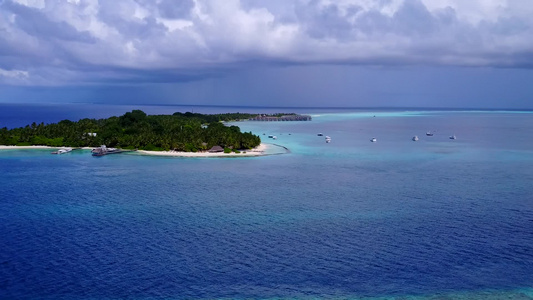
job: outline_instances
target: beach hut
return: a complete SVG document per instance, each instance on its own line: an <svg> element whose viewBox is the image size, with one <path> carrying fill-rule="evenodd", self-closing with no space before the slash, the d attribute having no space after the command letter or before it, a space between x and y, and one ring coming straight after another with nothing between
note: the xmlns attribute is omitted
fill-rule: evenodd
<svg viewBox="0 0 533 300"><path fill-rule="evenodd" d="M222 147L217 145L218 146L213 146L212 148L207 151L211 153L223 152L224 151L224 147L223 149Z"/></svg>

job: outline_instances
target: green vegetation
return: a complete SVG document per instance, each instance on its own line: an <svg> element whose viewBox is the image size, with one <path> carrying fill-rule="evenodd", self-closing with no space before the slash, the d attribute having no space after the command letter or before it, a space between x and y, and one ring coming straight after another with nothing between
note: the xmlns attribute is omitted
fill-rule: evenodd
<svg viewBox="0 0 533 300"><path fill-rule="evenodd" d="M223 122L232 121L236 121L253 118L257 116L257 114L239 113L212 114L210 115L195 113L188 112L184 113L177 112L172 115L177 116L181 116L189 118L196 118L200 120L204 123Z"/></svg>
<svg viewBox="0 0 533 300"><path fill-rule="evenodd" d="M251 118L256 115L239 113L206 115L195 113L176 113L172 115L146 115L142 110L135 110L118 117L111 117L107 119L83 119L76 122L65 120L52 124L38 124L34 123L25 127L10 129L4 128L0 129L0 145L42 145L58 147L62 146L79 147L93 147L101 145L128 149L159 150L172 150L194 152L207 150L216 145L231 149L250 149L259 145L261 141L259 137L249 132L242 133L237 126L225 126L219 121L232 121Z"/></svg>
<svg viewBox="0 0 533 300"><path fill-rule="evenodd" d="M268 116L278 117L279 118L285 116L295 116L298 114L294 113L276 113L274 114L268 114Z"/></svg>

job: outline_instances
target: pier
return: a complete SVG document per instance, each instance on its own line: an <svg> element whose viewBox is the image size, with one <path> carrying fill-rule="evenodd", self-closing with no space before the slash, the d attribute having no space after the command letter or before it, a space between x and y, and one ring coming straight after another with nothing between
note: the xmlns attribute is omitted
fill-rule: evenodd
<svg viewBox="0 0 533 300"><path fill-rule="evenodd" d="M311 121L312 117L309 115L302 115L292 114L290 115L283 115L279 116L267 115L259 115L255 117L248 120L255 121Z"/></svg>

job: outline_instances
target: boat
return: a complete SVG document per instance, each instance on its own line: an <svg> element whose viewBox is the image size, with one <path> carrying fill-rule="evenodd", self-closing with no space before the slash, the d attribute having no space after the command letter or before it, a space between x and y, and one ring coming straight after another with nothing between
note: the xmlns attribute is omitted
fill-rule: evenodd
<svg viewBox="0 0 533 300"><path fill-rule="evenodd" d="M414 136L412 139L412 141L418 141L419 140L418 136Z"/></svg>
<svg viewBox="0 0 533 300"><path fill-rule="evenodd" d="M61 148L56 151L52 152L52 154L64 154L72 151L73 149L69 147L63 147L65 148Z"/></svg>
<svg viewBox="0 0 533 300"><path fill-rule="evenodd" d="M123 150L115 148L107 148L105 145L101 145L101 146L92 150L92 156L103 156L109 154L113 154L125 152Z"/></svg>
<svg viewBox="0 0 533 300"><path fill-rule="evenodd" d="M432 132L428 131L427 133L426 131L426 136L433 136L434 134Z"/></svg>
<svg viewBox="0 0 533 300"><path fill-rule="evenodd" d="M331 141L331 137L327 136L325 138L326 143L330 143Z"/></svg>
<svg viewBox="0 0 533 300"><path fill-rule="evenodd" d="M450 139L454 140L457 138L455 137L457 136L453 135L449 137Z"/></svg>
<svg viewBox="0 0 533 300"><path fill-rule="evenodd" d="M377 140L374 136L372 139L369 140L372 142L377 142Z"/></svg>
<svg viewBox="0 0 533 300"><path fill-rule="evenodd" d="M275 136L271 135L268 135L268 138L273 138Z"/></svg>
<svg viewBox="0 0 533 300"><path fill-rule="evenodd" d="M272 139L276 140L277 138L277 136L272 136Z"/></svg>
<svg viewBox="0 0 533 300"><path fill-rule="evenodd" d="M317 136L323 136L323 134L322 133L318 133Z"/></svg>

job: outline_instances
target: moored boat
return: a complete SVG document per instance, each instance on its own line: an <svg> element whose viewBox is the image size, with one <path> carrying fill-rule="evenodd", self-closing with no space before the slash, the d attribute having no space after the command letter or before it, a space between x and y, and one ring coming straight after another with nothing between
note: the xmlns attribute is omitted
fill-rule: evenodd
<svg viewBox="0 0 533 300"><path fill-rule="evenodd" d="M454 140L457 138L455 137L457 136L453 135L449 137L450 139Z"/></svg>
<svg viewBox="0 0 533 300"><path fill-rule="evenodd" d="M435 134L429 131L427 133L426 131L426 136L432 136Z"/></svg>
<svg viewBox="0 0 533 300"><path fill-rule="evenodd" d="M369 140L372 142L377 142L377 140L374 136L372 139Z"/></svg>
<svg viewBox="0 0 533 300"><path fill-rule="evenodd" d="M419 140L418 136L415 135L412 139L412 141L418 141Z"/></svg>
<svg viewBox="0 0 533 300"><path fill-rule="evenodd" d="M56 151L52 152L52 154L64 154L72 151L72 148L68 147L63 147L65 148L61 148Z"/></svg>
<svg viewBox="0 0 533 300"><path fill-rule="evenodd" d="M92 150L92 156L103 156L109 154L113 154L125 152L123 150L115 148L107 148L105 145L101 145L101 146Z"/></svg>

